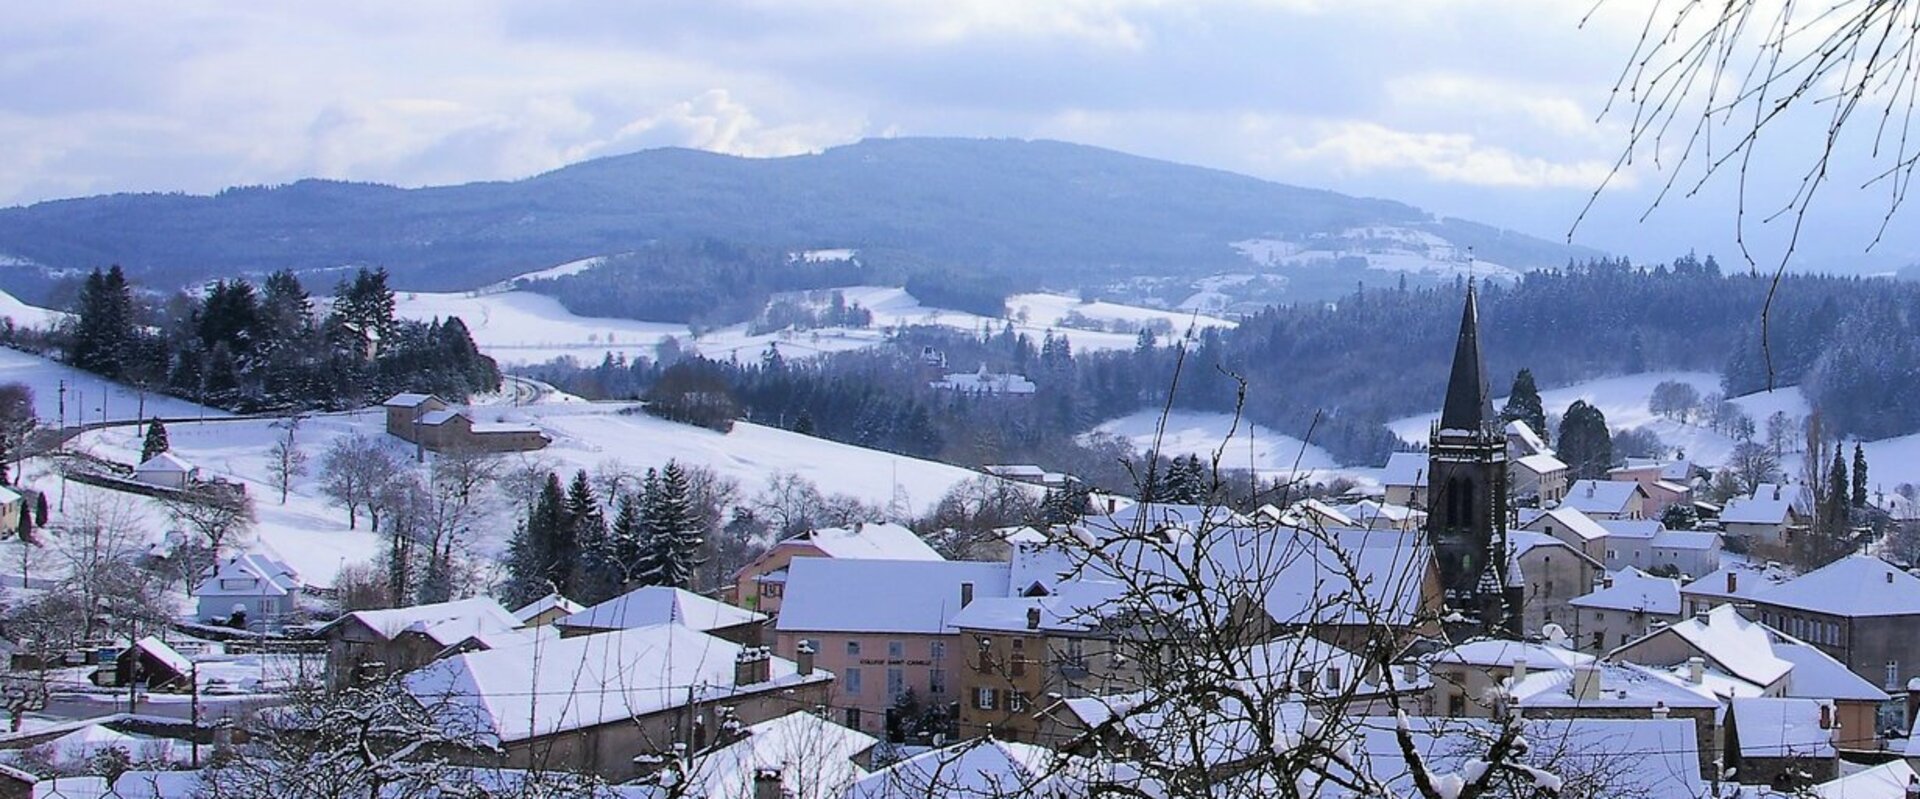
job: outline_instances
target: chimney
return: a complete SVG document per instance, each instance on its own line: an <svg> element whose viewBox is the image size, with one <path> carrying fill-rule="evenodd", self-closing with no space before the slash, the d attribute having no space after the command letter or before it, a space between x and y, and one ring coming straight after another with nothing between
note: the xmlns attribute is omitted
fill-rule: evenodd
<svg viewBox="0 0 1920 799"><path fill-rule="evenodd" d="M1528 676L1528 664L1525 658L1516 658L1513 662L1511 673L1511 685L1517 685Z"/></svg>
<svg viewBox="0 0 1920 799"><path fill-rule="evenodd" d="M1602 588L1611 588L1614 584L1614 579L1612 573L1608 572L1602 574Z"/></svg>
<svg viewBox="0 0 1920 799"><path fill-rule="evenodd" d="M1778 483L1773 486L1773 495L1772 497L1774 501L1779 501L1781 498L1781 487Z"/></svg>
<svg viewBox="0 0 1920 799"><path fill-rule="evenodd" d="M973 601L975 584L969 581L967 582L962 582L960 586L960 604L963 608L969 605Z"/></svg>
<svg viewBox="0 0 1920 799"><path fill-rule="evenodd" d="M802 677L810 676L814 670L816 650L812 640L801 640L796 647L797 674Z"/></svg>
<svg viewBox="0 0 1920 799"><path fill-rule="evenodd" d="M1585 664L1575 667L1573 674L1572 687L1572 695L1576 700L1587 701L1600 699L1602 681L1599 666L1592 664Z"/></svg>
<svg viewBox="0 0 1920 799"><path fill-rule="evenodd" d="M1041 614L1041 609L1037 606L1033 606L1026 609L1026 627L1030 630L1036 630L1040 628Z"/></svg>
<svg viewBox="0 0 1920 799"><path fill-rule="evenodd" d="M770 678L770 654L765 647L743 647L736 656L735 673L735 686L747 686L767 682Z"/></svg>
<svg viewBox="0 0 1920 799"><path fill-rule="evenodd" d="M1594 496L1597 483L1590 481L1586 488L1586 496L1591 499Z"/></svg>
<svg viewBox="0 0 1920 799"><path fill-rule="evenodd" d="M756 768L753 774L753 790L752 799L783 799L783 783L781 770L772 768Z"/></svg>
<svg viewBox="0 0 1920 799"><path fill-rule="evenodd" d="M1689 658L1687 662L1688 672L1688 680L1690 684L1699 685L1703 683L1704 677L1704 659L1698 656Z"/></svg>
<svg viewBox="0 0 1920 799"><path fill-rule="evenodd" d="M1819 728L1823 730L1830 730L1835 726L1833 722L1832 713L1832 707L1824 702L1819 705Z"/></svg>
<svg viewBox="0 0 1920 799"><path fill-rule="evenodd" d="M1419 676L1419 668L1417 662L1412 661L1408 661L1402 664L1402 677L1403 681L1409 684L1417 683Z"/></svg>
<svg viewBox="0 0 1920 799"><path fill-rule="evenodd" d="M1731 594L1736 594L1738 586L1738 576L1736 571L1729 570L1726 576L1726 593Z"/></svg>
<svg viewBox="0 0 1920 799"><path fill-rule="evenodd" d="M1884 575L1886 584L1892 584L1894 581L1894 575L1893 571L1889 569Z"/></svg>
<svg viewBox="0 0 1920 799"><path fill-rule="evenodd" d="M1667 719L1670 715L1670 709L1665 705L1664 701L1658 701L1651 712L1652 719Z"/></svg>

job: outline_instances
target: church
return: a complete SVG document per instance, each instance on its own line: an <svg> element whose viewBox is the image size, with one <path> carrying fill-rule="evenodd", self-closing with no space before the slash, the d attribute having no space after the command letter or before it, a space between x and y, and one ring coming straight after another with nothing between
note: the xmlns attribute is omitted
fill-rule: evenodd
<svg viewBox="0 0 1920 799"><path fill-rule="evenodd" d="M1469 283L1441 416L1430 430L1427 475L1429 494L1426 534L1439 568L1448 613L1450 638L1480 635L1520 638L1524 593L1519 573L1509 568L1507 529L1510 509L1505 425L1493 408L1478 329L1477 297L1473 285Z"/></svg>

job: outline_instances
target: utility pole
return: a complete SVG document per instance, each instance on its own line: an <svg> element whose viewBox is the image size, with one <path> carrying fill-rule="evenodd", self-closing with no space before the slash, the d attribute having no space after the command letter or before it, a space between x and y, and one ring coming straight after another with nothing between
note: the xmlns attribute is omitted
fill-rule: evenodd
<svg viewBox="0 0 1920 799"><path fill-rule="evenodd" d="M200 695L200 686L197 675L198 665L197 661L191 664L190 675L191 684L190 691L190 715L193 728L193 736L190 740L192 748L191 753L191 764L194 769L200 768L199 736L201 732Z"/></svg>
<svg viewBox="0 0 1920 799"><path fill-rule="evenodd" d="M66 404L65 399L67 391L67 384L65 378L58 381L58 397L59 427L65 428L66 408Z"/></svg>

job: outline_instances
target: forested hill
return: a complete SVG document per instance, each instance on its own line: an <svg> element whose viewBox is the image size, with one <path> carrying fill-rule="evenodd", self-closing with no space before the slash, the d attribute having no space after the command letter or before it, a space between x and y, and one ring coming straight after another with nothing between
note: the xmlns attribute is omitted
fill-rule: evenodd
<svg viewBox="0 0 1920 799"><path fill-rule="evenodd" d="M1299 240L1371 225L1422 232L1513 267L1552 266L1591 253L1466 221L1440 220L1400 202L1357 198L1084 146L1044 141L937 139L870 140L797 158L749 159L681 149L661 149L593 160L523 180L416 189L314 180L276 187L233 188L210 197L173 194L112 195L0 209L0 253L54 268L85 269L116 262L150 286L282 269L307 270L359 265L386 266L399 289L468 290L526 271L585 257L627 252L660 242L722 241L735 246L792 249L857 247L869 258L1059 282L1144 274L1191 274L1250 265L1229 243L1250 238Z"/></svg>

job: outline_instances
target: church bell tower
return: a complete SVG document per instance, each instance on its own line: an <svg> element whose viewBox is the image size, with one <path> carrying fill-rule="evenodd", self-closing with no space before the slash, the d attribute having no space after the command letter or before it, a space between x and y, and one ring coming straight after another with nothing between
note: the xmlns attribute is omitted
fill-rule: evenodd
<svg viewBox="0 0 1920 799"><path fill-rule="evenodd" d="M1509 507L1507 450L1504 426L1494 411L1479 341L1476 292L1470 281L1441 416L1432 427L1429 442L1427 535L1439 567L1449 616L1455 621L1447 627L1459 633L1519 637L1521 591L1511 589L1519 575L1508 575L1507 523Z"/></svg>

